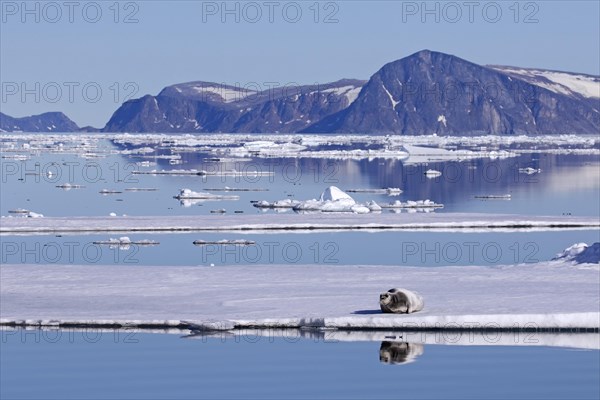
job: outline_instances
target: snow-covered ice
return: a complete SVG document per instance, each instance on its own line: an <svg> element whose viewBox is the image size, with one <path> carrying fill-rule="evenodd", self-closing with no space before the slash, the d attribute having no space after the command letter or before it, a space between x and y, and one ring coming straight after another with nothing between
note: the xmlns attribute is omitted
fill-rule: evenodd
<svg viewBox="0 0 600 400"><path fill-rule="evenodd" d="M1 283L0 308L3 323L26 321L31 325L67 323L88 324L110 324L176 326L185 322L202 325L207 321L221 321L226 327L312 327L350 329L472 329L583 328L598 329L600 325L600 266L596 264L573 264L569 262L549 261L536 264L488 267L471 266L427 267L313 265L304 266L268 265L243 265L212 268L207 266L167 267L132 265L1 265L0 270ZM422 311L412 314L383 314L379 308L379 293L396 286L407 287L423 295L426 306Z"/></svg>
<svg viewBox="0 0 600 400"><path fill-rule="evenodd" d="M188 188L180 189L180 193L173 198L180 200L239 200L239 196L235 195L221 195L213 194L206 192L195 192Z"/></svg>
<svg viewBox="0 0 600 400"><path fill-rule="evenodd" d="M375 201L368 201L364 204L358 203L348 194L335 186L330 186L321 194L318 200L314 199L303 201L292 199L286 199L273 202L269 202L264 200L255 202L253 206L263 209L293 209L300 212L315 212L344 213L367 214L371 212L381 212L382 208L398 209L405 208L431 208L429 209L444 207L440 204L437 204L430 200L411 201L403 202L397 201L379 206ZM387 189L385 193L396 193ZM365 189L365 193L370 191Z"/></svg>
<svg viewBox="0 0 600 400"><path fill-rule="evenodd" d="M386 194L390 196L396 196L400 195L403 191L399 188L384 188L380 189L370 188L366 188L364 189L347 189L346 192L351 193L361 193L382 194Z"/></svg>
<svg viewBox="0 0 600 400"><path fill-rule="evenodd" d="M589 246L585 243L578 243L571 246L560 253L552 260L570 261L578 264L587 263L600 263L600 242L596 242Z"/></svg>
<svg viewBox="0 0 600 400"><path fill-rule="evenodd" d="M225 218L218 218L208 215L156 216L86 217L3 218L0 227L0 234L42 234L64 232L80 233L145 231L149 232L192 231L221 231L266 232L273 233L285 231L295 232L320 231L365 230L373 231L390 230L479 231L531 231L600 228L600 222L597 218L568 216L530 216L503 214L465 213L416 213L412 214L370 213L365 215L350 213L320 213L307 215L293 214L239 214L229 215Z"/></svg>
<svg viewBox="0 0 600 400"><path fill-rule="evenodd" d="M445 207L441 204L437 203L431 200L428 199L424 200L413 201L409 200L405 202L402 202L398 200L388 203L383 203L379 206L382 208L397 209L411 208L422 209L428 208L429 209L441 208Z"/></svg>
<svg viewBox="0 0 600 400"><path fill-rule="evenodd" d="M432 169L427 169L424 174L428 177L426 178L436 178L442 175L442 174L440 171Z"/></svg>
<svg viewBox="0 0 600 400"><path fill-rule="evenodd" d="M541 173L541 169L538 169L530 167L525 167L527 168L520 168L518 169L519 173L522 173L530 175L538 173Z"/></svg>

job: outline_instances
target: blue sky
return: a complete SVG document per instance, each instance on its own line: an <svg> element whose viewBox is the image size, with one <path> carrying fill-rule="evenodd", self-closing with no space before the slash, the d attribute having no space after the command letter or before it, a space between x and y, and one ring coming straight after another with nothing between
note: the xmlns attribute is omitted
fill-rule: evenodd
<svg viewBox="0 0 600 400"><path fill-rule="evenodd" d="M80 125L103 126L120 103L130 95L156 94L166 85L195 80L233 84L266 86L272 83L321 83L346 78L367 79L384 64L425 48L453 54L477 63L513 65L600 74L600 7L598 1L488 1L430 2L426 3L406 1L258 1L254 2L170 1L120 1L115 8L115 1L75 2L71 9L62 2L27 2L24 10L21 1L1 0L0 75L2 86L1 111L14 117L50 111L62 111Z"/></svg>

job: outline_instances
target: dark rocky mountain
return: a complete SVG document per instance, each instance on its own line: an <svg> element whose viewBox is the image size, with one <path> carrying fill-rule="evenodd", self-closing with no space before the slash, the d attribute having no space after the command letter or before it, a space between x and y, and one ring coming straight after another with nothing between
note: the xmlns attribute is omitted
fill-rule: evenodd
<svg viewBox="0 0 600 400"><path fill-rule="evenodd" d="M209 133L216 132L269 133L329 133L474 135L487 134L600 134L600 77L559 71L501 66L481 66L448 54L424 50L385 65L367 81L346 79L331 83L300 86L292 85L265 90L198 81L173 85L165 88L156 96L149 95L128 101L119 106L101 132L119 132ZM79 128L62 113L48 113L24 118L13 118L0 113L0 130L7 131L51 132L98 131L91 127Z"/></svg>
<svg viewBox="0 0 600 400"><path fill-rule="evenodd" d="M0 132L74 132L79 130L79 127L62 112L49 112L41 114L19 118L14 118L0 112Z"/></svg>
<svg viewBox="0 0 600 400"><path fill-rule="evenodd" d="M139 99L131 100L123 104L113 115L103 130L109 132L233 132L260 133L284 133L299 132L317 121L344 109L356 98L364 81L346 79L322 85L290 86L276 87L268 90L256 91L252 89L205 82L192 82L170 86L164 89L156 96L147 95Z"/></svg>
<svg viewBox="0 0 600 400"><path fill-rule="evenodd" d="M302 132L337 132L385 134L420 134L463 135L488 134L598 134L600 130L600 77L540 70L530 70L507 67L490 67L480 66L454 56L425 50L386 65L370 78L357 99L348 108L329 116L307 128Z"/></svg>

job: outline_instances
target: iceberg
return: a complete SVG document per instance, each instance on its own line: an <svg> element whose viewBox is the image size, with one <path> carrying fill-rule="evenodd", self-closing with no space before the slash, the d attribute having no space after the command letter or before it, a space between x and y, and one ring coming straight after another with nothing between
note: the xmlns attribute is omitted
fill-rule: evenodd
<svg viewBox="0 0 600 400"><path fill-rule="evenodd" d="M585 243L577 243L567 248L556 256L552 261L565 261L572 262L576 264L600 264L600 242L597 242L589 246Z"/></svg>
<svg viewBox="0 0 600 400"><path fill-rule="evenodd" d="M180 190L180 193L173 198L180 200L239 200L239 196L235 195L219 195L213 194L206 192L196 192L186 188Z"/></svg>

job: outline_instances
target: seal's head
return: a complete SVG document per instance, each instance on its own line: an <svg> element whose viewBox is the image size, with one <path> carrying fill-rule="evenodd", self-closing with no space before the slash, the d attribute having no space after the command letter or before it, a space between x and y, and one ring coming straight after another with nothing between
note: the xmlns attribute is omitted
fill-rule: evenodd
<svg viewBox="0 0 600 400"><path fill-rule="evenodd" d="M386 313L405 313L409 312L409 300L405 293L400 289L394 288L380 294L380 306L382 311Z"/></svg>
<svg viewBox="0 0 600 400"><path fill-rule="evenodd" d="M380 294L380 303L386 305L391 303L392 301L392 293L388 292L385 292Z"/></svg>

